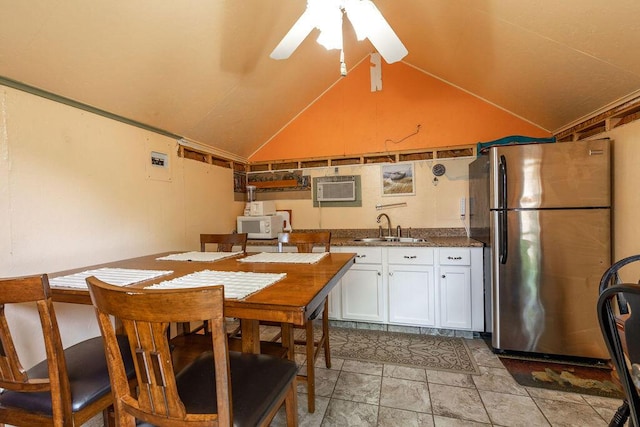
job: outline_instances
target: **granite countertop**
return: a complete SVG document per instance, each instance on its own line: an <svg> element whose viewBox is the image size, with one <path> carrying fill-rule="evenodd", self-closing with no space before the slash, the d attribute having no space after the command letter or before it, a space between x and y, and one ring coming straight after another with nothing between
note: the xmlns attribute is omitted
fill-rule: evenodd
<svg viewBox="0 0 640 427"><path fill-rule="evenodd" d="M423 229L415 228L408 230L403 230L402 237L406 237L410 231L410 237L424 240L417 242L379 241L371 242L355 241L355 239L378 237L379 233L378 229L343 229L327 230L332 232L331 245L337 247L341 246L386 247L483 247L482 243L476 240L466 237L466 233L464 229ZM254 246L273 246L277 245L277 239L250 239L247 245ZM325 231L323 230L293 230L298 232Z"/></svg>

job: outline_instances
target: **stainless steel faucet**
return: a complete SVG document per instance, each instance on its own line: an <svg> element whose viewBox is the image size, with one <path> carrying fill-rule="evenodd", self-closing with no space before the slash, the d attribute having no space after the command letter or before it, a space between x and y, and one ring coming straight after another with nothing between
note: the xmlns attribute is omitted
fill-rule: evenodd
<svg viewBox="0 0 640 427"><path fill-rule="evenodd" d="M391 224L389 216L385 213L381 213L376 219L377 223L380 223L382 217L385 217L387 221L387 235L388 237L392 237L391 230Z"/></svg>

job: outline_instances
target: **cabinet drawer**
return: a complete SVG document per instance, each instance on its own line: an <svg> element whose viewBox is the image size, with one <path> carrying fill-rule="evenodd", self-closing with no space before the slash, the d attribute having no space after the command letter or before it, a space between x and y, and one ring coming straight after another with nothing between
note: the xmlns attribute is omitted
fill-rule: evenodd
<svg viewBox="0 0 640 427"><path fill-rule="evenodd" d="M432 248L407 247L403 248L388 248L388 260L389 264L411 264L432 265L434 262L434 252Z"/></svg>
<svg viewBox="0 0 640 427"><path fill-rule="evenodd" d="M360 264L382 264L382 248L378 247L342 247L340 252L348 252L357 253L355 260L355 263Z"/></svg>
<svg viewBox="0 0 640 427"><path fill-rule="evenodd" d="M470 250L467 248L441 248L439 254L439 264L444 265L470 265Z"/></svg>

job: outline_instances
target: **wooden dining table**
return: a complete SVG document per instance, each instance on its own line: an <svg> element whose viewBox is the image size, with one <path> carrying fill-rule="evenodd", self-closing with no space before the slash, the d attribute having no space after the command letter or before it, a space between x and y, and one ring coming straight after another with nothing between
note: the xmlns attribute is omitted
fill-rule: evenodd
<svg viewBox="0 0 640 427"><path fill-rule="evenodd" d="M283 328L282 345L289 348L289 357L293 359L293 325L302 325L327 297L329 293L355 261L356 253L329 253L315 263L245 262L238 261L245 255L238 255L215 261L171 261L157 259L177 252L167 252L68 270L49 274L50 279L100 268L115 268L149 270L171 270L172 273L130 285L134 288L142 288L204 270L263 273L286 273L285 277L279 281L241 299L225 298L225 316L241 319L242 352L260 353L259 321L279 322L288 327ZM52 287L53 301L80 304L92 304L88 289Z"/></svg>

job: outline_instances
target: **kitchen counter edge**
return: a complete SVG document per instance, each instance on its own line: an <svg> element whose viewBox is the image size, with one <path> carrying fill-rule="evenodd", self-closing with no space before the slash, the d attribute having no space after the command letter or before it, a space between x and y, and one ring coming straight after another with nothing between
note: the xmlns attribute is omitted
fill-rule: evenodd
<svg viewBox="0 0 640 427"><path fill-rule="evenodd" d="M357 247L482 247L483 243L471 238L456 236L431 236L420 242L383 242L379 241L375 242L369 242L355 241L350 237L336 237L331 239L331 246L338 247L344 246ZM277 239L250 239L247 243L248 246L277 246Z"/></svg>

